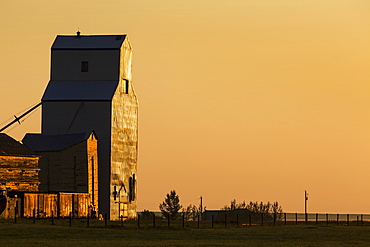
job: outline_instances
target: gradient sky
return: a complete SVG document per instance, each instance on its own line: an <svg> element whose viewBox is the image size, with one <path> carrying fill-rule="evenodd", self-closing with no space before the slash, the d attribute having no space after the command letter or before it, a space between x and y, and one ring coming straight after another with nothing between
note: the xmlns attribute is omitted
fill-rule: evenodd
<svg viewBox="0 0 370 247"><path fill-rule="evenodd" d="M0 122L2 126L11 120L12 116L39 102L49 79L50 67L50 47L57 34L72 35L79 29L82 35L127 33L133 46L133 81L140 105L139 120L138 209L158 210L158 206L170 190L176 189L183 205L198 204L200 195L207 209L219 209L235 198L239 201L278 201L286 212L304 212L304 189L309 193L308 212L370 213L370 29L370 2L366 0L180 0L133 1L123 0L102 1L0 0L1 37L0 42ZM21 124L5 132L20 141L26 133L40 132L40 109Z"/></svg>

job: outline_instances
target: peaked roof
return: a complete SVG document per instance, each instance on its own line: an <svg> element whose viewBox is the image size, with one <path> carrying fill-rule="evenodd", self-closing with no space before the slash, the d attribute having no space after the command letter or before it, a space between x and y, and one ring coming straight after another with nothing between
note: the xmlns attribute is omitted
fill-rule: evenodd
<svg viewBox="0 0 370 247"><path fill-rule="evenodd" d="M0 133L0 156L37 156L37 154L30 149L30 148L25 145L22 144L11 137L4 133Z"/></svg>
<svg viewBox="0 0 370 247"><path fill-rule="evenodd" d="M126 35L121 34L119 35L71 35L67 36L63 35L58 35L55 40L51 48L53 50L115 50L119 49L126 38Z"/></svg>
<svg viewBox="0 0 370 247"><path fill-rule="evenodd" d="M91 131L89 132L72 133L60 134L55 134L51 135L27 133L23 139L22 142L35 152L46 151L59 151L67 148L79 143L88 139L92 133L96 137L95 132Z"/></svg>
<svg viewBox="0 0 370 247"><path fill-rule="evenodd" d="M70 101L72 100L79 101L83 100L92 101L110 101L114 94L118 85L118 81L49 81L48 85L46 89L42 98L42 101L62 101L66 100Z"/></svg>

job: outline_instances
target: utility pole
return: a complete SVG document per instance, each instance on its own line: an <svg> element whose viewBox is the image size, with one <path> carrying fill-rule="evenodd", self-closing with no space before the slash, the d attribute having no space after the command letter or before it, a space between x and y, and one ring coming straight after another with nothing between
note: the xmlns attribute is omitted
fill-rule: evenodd
<svg viewBox="0 0 370 247"><path fill-rule="evenodd" d="M305 221L307 224L307 208L308 194L306 190L305 191Z"/></svg>
<svg viewBox="0 0 370 247"><path fill-rule="evenodd" d="M203 206L202 199L203 199L201 195L200 197L200 211L201 215L203 211Z"/></svg>

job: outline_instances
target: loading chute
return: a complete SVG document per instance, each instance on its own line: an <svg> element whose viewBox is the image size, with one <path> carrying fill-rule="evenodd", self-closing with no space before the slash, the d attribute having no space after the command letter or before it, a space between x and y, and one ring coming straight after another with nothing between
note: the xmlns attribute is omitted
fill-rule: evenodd
<svg viewBox="0 0 370 247"><path fill-rule="evenodd" d="M39 103L34 106L18 117L14 115L15 119L6 125L2 128L1 127L0 132L4 131L6 129L12 125L17 122L20 124L20 120L27 115L36 109L40 106L41 106L42 102Z"/></svg>

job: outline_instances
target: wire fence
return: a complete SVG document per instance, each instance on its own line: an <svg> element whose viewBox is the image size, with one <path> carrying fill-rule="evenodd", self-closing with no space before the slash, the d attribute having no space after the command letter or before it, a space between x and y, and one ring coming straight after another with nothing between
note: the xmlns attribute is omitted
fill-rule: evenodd
<svg viewBox="0 0 370 247"><path fill-rule="evenodd" d="M22 218L16 216L12 218L4 219L0 219L0 223L36 224L49 225L53 225L83 227L113 227L136 228L237 228L259 226L292 226L296 225L339 226L370 226L370 214L346 214L312 213L308 214L300 213L283 213L278 215L258 214L235 214L231 212L222 212L206 216L204 214L190 220L181 215L178 219L173 219L169 217L165 218L154 214L149 217L143 216L139 213L137 219L127 219L123 217L116 221L109 221L106 216L100 219L94 219L90 217L80 218L74 218L72 212L68 218L56 218L52 217L46 218L38 218L35 214L34 217Z"/></svg>

